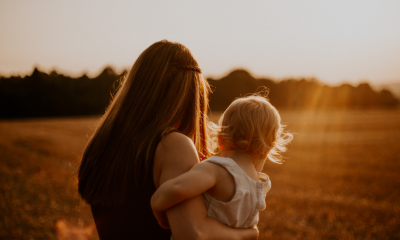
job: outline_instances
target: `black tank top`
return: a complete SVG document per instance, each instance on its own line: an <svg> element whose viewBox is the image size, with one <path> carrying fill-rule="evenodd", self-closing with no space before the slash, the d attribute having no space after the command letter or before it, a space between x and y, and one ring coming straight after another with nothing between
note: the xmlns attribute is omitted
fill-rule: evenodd
<svg viewBox="0 0 400 240"><path fill-rule="evenodd" d="M130 239L151 240L155 239L160 240L165 240L170 239L171 234L171 230L166 230L160 227L151 210L150 200L156 189L153 180L153 160L152 162L148 176L145 181L145 182L139 190L133 190L131 201L129 204L117 207L108 207L96 205L91 205L91 209L100 240L117 239Z"/></svg>

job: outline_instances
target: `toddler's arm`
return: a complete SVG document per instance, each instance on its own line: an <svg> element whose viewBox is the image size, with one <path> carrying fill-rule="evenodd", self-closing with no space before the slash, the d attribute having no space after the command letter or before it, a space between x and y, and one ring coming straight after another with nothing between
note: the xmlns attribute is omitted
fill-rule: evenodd
<svg viewBox="0 0 400 240"><path fill-rule="evenodd" d="M186 199L189 199L199 195L213 187L216 183L217 176L216 171L214 164L205 162L202 162L197 164L187 172L175 178L169 180L162 184L156 191L153 195L151 199L151 206L154 211L164 211L178 203Z"/></svg>

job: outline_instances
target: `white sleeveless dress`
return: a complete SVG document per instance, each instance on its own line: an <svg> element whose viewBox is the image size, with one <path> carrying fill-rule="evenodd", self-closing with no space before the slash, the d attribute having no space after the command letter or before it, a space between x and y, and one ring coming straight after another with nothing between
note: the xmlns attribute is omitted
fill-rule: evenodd
<svg viewBox="0 0 400 240"><path fill-rule="evenodd" d="M264 210L266 206L265 199L267 193L271 187L271 183L267 174L259 172L258 176L261 181L256 181L251 178L239 167L235 161L230 158L213 156L204 161L217 164L223 167L233 176L235 183L235 193L232 199L228 202L223 202L216 199L206 192L203 193L207 210L209 216L230 227L237 228L248 228L256 226L259 220L259 211Z"/></svg>

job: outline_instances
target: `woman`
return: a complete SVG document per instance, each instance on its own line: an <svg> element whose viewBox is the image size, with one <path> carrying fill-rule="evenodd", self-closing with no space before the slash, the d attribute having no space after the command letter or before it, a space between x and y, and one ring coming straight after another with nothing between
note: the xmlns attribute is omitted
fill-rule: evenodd
<svg viewBox="0 0 400 240"><path fill-rule="evenodd" d="M90 204L100 239L170 239L171 231L163 229L158 225L150 206L150 197L162 183L187 171L199 161L197 151L206 157L210 156L207 126L207 114L209 85L203 77L196 61L186 47L178 43L173 43L163 40L152 45L139 56L103 117L99 126L90 140L84 153L79 171L79 191L83 199ZM257 239L258 229L234 229L227 227L208 217L201 195L180 203L165 213L175 239Z"/></svg>

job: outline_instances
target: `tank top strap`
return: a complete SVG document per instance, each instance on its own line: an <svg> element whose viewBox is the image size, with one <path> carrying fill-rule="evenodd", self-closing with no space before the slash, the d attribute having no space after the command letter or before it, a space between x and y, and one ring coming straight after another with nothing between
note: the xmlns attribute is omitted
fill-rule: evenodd
<svg viewBox="0 0 400 240"><path fill-rule="evenodd" d="M249 178L246 174L233 159L229 158L216 156L213 156L206 160L203 161L205 161L217 164L225 168L234 178L245 179Z"/></svg>
<svg viewBox="0 0 400 240"><path fill-rule="evenodd" d="M257 172L258 176L260 180L260 185L261 183L264 192L267 193L271 188L271 182L268 175L264 173L260 172Z"/></svg>

